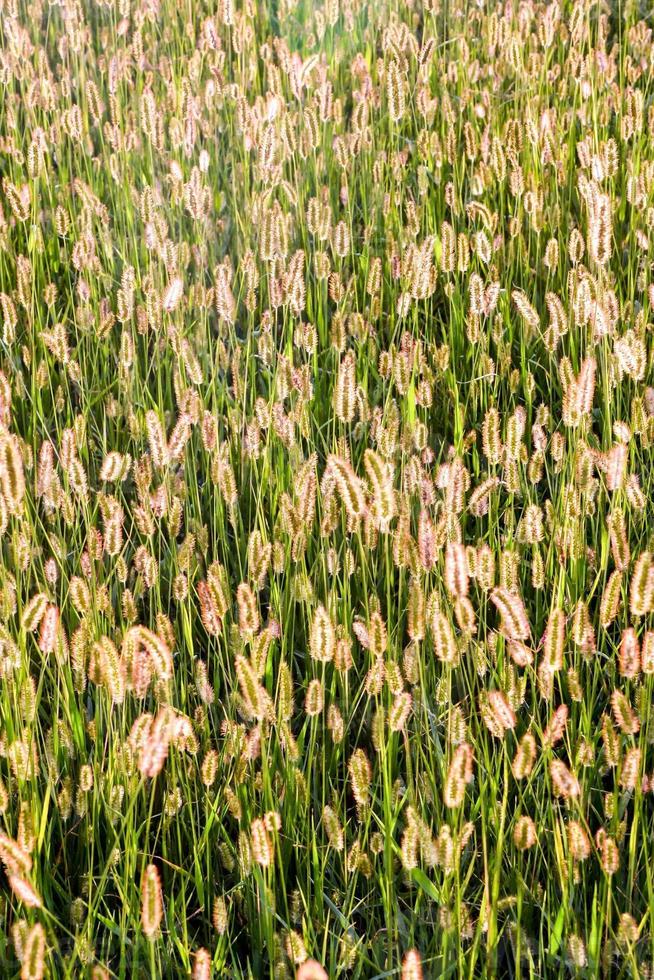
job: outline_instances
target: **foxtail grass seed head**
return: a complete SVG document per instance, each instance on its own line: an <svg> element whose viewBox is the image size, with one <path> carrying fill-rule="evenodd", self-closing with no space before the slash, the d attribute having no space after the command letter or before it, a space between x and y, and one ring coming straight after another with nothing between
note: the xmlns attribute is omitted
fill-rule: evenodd
<svg viewBox="0 0 654 980"><path fill-rule="evenodd" d="M598 853L601 867L605 874L610 876L614 874L618 871L620 864L620 859L618 846L614 838L608 834L604 828L600 828L595 835L595 843Z"/></svg>
<svg viewBox="0 0 654 980"><path fill-rule="evenodd" d="M417 950L411 949L405 955L402 962L401 980L423 980L423 972L421 956Z"/></svg>
<svg viewBox="0 0 654 980"><path fill-rule="evenodd" d="M567 830L568 846L573 860L579 862L587 859L591 853L591 845L587 834L584 828L578 820L570 820L567 825Z"/></svg>
<svg viewBox="0 0 654 980"><path fill-rule="evenodd" d="M21 980L41 980L45 975L46 937L45 929L40 923L36 923L28 931L22 944L21 957Z"/></svg>
<svg viewBox="0 0 654 980"><path fill-rule="evenodd" d="M513 729L517 722L517 717L505 694L500 691L494 690L482 692L479 698L479 708L481 716L490 733L497 738L503 738L506 732Z"/></svg>
<svg viewBox="0 0 654 980"><path fill-rule="evenodd" d="M622 677L634 679L639 674L641 666L641 657L640 644L636 632L633 627L629 627L623 631L620 644L619 655L619 672Z"/></svg>
<svg viewBox="0 0 654 980"><path fill-rule="evenodd" d="M444 790L444 802L447 808L458 808L463 802L466 787L473 779L473 753L472 748L467 742L458 746L452 758L447 774Z"/></svg>
<svg viewBox="0 0 654 980"><path fill-rule="evenodd" d="M296 980L328 980L328 973L319 962L313 959L305 959L298 968L296 975Z"/></svg>
<svg viewBox="0 0 654 980"><path fill-rule="evenodd" d="M193 964L193 980L208 980L211 976L212 970L211 955L208 950L204 948L199 948L195 954Z"/></svg>
<svg viewBox="0 0 654 980"><path fill-rule="evenodd" d="M530 732L526 732L519 741L512 763L512 772L515 779L520 780L528 777L532 772L537 756L537 746L535 736Z"/></svg>
<svg viewBox="0 0 654 980"><path fill-rule="evenodd" d="M342 851L344 846L344 832L339 817L333 808L329 806L325 806L323 810L323 822L325 827L325 831L330 845L337 851Z"/></svg>
<svg viewBox="0 0 654 980"><path fill-rule="evenodd" d="M357 804L362 807L366 806L369 802L370 796L370 788L372 780L372 767L366 753L361 749L356 749L350 759L348 765L352 793Z"/></svg>
<svg viewBox="0 0 654 980"><path fill-rule="evenodd" d="M652 611L654 599L654 564L650 553L646 550L637 559L632 572L629 589L629 606L632 616L644 616Z"/></svg>
<svg viewBox="0 0 654 980"><path fill-rule="evenodd" d="M497 587L492 590L490 597L500 616L500 630L510 640L528 640L530 636L530 629L524 604L520 596L505 587Z"/></svg>
<svg viewBox="0 0 654 980"><path fill-rule="evenodd" d="M12 873L8 875L8 881L10 888L17 900L29 909L40 909L44 906L41 897L31 883L20 875Z"/></svg>
<svg viewBox="0 0 654 980"><path fill-rule="evenodd" d="M315 611L311 625L309 642L311 657L315 660L322 663L330 663L334 658L336 643L336 632L326 609L321 605Z"/></svg>
<svg viewBox="0 0 654 980"><path fill-rule="evenodd" d="M600 625L604 628L608 628L617 616L620 608L622 596L623 573L616 569L610 575L602 594L600 608Z"/></svg>
<svg viewBox="0 0 654 980"><path fill-rule="evenodd" d="M162 889L159 872L155 864L148 864L144 870L141 882L141 923L144 934L150 940L154 940L158 934L163 915L163 902Z"/></svg>
<svg viewBox="0 0 654 980"><path fill-rule="evenodd" d="M437 611L432 618L431 627L431 632L434 651L438 659L444 663L455 667L459 661L459 652L453 630L448 619L444 613Z"/></svg>
<svg viewBox="0 0 654 980"><path fill-rule="evenodd" d="M404 79L400 68L397 61L393 60L388 66L387 71L387 88L388 108L390 117L393 123L398 123L404 114L405 110L405 100Z"/></svg>
<svg viewBox="0 0 654 980"><path fill-rule="evenodd" d="M580 786L576 777L569 769L562 760L554 758L550 764L550 774L553 790L556 795L564 798L577 797L580 793Z"/></svg>
<svg viewBox="0 0 654 980"><path fill-rule="evenodd" d="M640 728L640 722L636 714L631 706L627 697L622 690L616 689L611 696L611 706L616 724L623 733L629 735L636 735Z"/></svg>
<svg viewBox="0 0 654 980"><path fill-rule="evenodd" d="M514 825L513 836L513 840L516 847L522 851L527 850L534 846L537 842L538 838L536 827L531 817L527 815L520 816Z"/></svg>

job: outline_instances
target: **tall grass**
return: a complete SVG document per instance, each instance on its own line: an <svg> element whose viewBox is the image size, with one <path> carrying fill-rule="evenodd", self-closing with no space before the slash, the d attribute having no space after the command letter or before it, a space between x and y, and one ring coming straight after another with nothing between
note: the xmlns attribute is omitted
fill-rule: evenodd
<svg viewBox="0 0 654 980"><path fill-rule="evenodd" d="M4 977L230 977L235 978L648 977L654 975L653 726L654 631L652 281L654 142L652 13L646 4L437 0L296 0L0 1L0 862L0 974Z"/></svg>

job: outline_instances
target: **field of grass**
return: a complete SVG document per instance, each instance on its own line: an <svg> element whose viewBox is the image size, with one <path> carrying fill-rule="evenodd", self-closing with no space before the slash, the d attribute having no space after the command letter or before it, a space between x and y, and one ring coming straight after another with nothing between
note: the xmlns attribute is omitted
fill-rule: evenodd
<svg viewBox="0 0 654 980"><path fill-rule="evenodd" d="M654 17L647 1L394 0L0 0L0 978L218 977L245 980L654 977L654 250Z"/></svg>

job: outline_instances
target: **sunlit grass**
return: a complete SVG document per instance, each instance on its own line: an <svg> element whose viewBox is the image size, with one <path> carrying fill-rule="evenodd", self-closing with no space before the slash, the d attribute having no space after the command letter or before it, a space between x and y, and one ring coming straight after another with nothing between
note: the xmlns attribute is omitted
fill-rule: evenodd
<svg viewBox="0 0 654 980"><path fill-rule="evenodd" d="M229 977L240 979L653 976L654 828L651 700L654 671L653 419L650 229L654 223L651 11L638 3L297 2L0 2L0 897L2 977Z"/></svg>

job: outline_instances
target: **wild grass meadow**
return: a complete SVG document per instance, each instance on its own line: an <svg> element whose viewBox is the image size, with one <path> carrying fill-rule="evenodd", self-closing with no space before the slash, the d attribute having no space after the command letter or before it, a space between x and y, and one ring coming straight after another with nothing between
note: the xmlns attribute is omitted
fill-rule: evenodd
<svg viewBox="0 0 654 980"><path fill-rule="evenodd" d="M654 15L642 0L0 0L0 978L327 980L654 977L654 242Z"/></svg>

